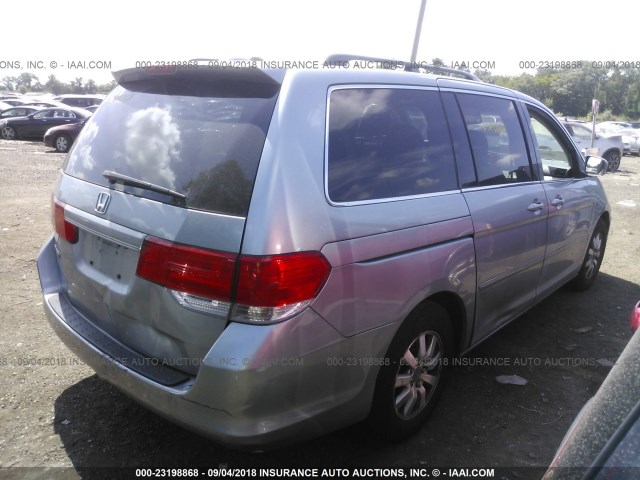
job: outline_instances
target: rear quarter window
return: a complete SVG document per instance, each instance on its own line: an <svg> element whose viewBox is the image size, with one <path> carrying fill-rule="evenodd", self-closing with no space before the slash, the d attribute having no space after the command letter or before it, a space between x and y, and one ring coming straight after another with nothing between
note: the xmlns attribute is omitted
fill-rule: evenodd
<svg viewBox="0 0 640 480"><path fill-rule="evenodd" d="M330 92L327 147L327 190L330 201L339 203L358 202L421 195L457 189L457 178L451 142L440 99L436 91L413 89L371 88L340 88Z"/></svg>

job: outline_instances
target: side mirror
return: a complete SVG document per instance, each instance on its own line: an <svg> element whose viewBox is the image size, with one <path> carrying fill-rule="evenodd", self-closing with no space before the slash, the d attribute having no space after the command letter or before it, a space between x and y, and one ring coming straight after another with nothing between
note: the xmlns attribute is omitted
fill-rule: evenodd
<svg viewBox="0 0 640 480"><path fill-rule="evenodd" d="M596 156L588 156L586 162L586 172L590 174L599 175L604 175L608 168L608 161L602 157Z"/></svg>

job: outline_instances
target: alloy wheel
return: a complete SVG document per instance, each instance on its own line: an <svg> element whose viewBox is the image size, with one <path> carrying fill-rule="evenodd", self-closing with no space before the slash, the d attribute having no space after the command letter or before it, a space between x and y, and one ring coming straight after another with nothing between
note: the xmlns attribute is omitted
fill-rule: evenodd
<svg viewBox="0 0 640 480"><path fill-rule="evenodd" d="M394 403L396 414L402 419L409 419L415 417L426 407L439 380L442 367L443 350L442 341L438 334L432 331L427 331L418 335L411 343L405 352L402 359L396 376L394 392Z"/></svg>

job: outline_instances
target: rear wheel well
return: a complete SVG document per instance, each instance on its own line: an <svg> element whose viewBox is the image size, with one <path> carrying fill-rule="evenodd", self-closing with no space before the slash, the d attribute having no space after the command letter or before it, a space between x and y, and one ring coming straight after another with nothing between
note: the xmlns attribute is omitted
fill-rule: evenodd
<svg viewBox="0 0 640 480"><path fill-rule="evenodd" d="M463 303L459 296L451 292L439 292L427 298L417 305L414 310L420 307L423 303L428 302L436 303L443 307L447 312L453 328L454 338L454 355L458 354L464 350L465 331L467 326L467 321L465 308Z"/></svg>

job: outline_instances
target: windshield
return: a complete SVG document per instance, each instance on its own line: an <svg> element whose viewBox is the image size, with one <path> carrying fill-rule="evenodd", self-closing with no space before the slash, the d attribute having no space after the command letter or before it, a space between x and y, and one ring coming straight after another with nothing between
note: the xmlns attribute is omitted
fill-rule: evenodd
<svg viewBox="0 0 640 480"><path fill-rule="evenodd" d="M67 174L94 183L120 189L131 194L175 205L176 199L158 192L127 185L116 185L102 174L106 171L111 171L178 192L187 198L180 206L238 216L246 216L253 184L276 99L278 89L264 90L234 88L232 96L227 89L214 96L210 85L203 91L191 90L185 96L183 87L179 91L152 86L146 89L138 85L133 88L116 87L83 129L67 159L64 170Z"/></svg>

